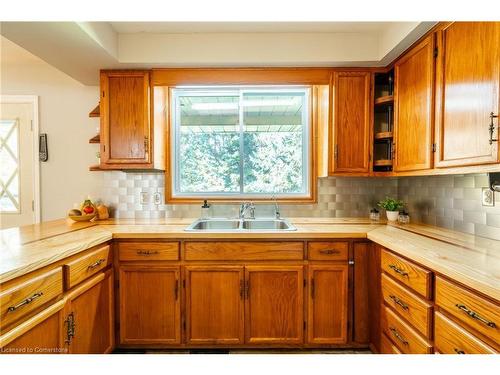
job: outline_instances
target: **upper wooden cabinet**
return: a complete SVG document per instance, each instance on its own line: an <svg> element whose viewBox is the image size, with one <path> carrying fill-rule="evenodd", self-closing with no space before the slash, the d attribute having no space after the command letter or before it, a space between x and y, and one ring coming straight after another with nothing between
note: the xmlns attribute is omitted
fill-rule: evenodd
<svg viewBox="0 0 500 375"><path fill-rule="evenodd" d="M432 158L433 148L432 143L433 121L434 52L434 35L430 35L397 61L394 68L395 82L395 153L394 168L396 172L428 169L432 167Z"/></svg>
<svg viewBox="0 0 500 375"><path fill-rule="evenodd" d="M370 72L357 71L355 72L334 72L333 87L333 128L331 133L330 162L329 174L346 173L368 173L370 157L369 151L370 137Z"/></svg>
<svg viewBox="0 0 500 375"><path fill-rule="evenodd" d="M101 127L100 131L101 153L101 169L148 169L155 168L162 169L164 161L154 157L155 145L159 149L155 151L161 156L164 147L161 143L163 139L161 130L165 124L167 100L162 88L150 89L150 75L148 71L102 71L100 78L101 91L100 108ZM157 126L159 131L154 131L155 122Z"/></svg>
<svg viewBox="0 0 500 375"><path fill-rule="evenodd" d="M499 161L498 141L490 142L489 125L491 121L490 114L498 115L499 109L500 65L500 22L457 22L447 24L437 31L438 62L436 68L436 132L437 150L435 163L437 167L447 167L495 163ZM494 131L493 138L498 138L498 119L494 119Z"/></svg>

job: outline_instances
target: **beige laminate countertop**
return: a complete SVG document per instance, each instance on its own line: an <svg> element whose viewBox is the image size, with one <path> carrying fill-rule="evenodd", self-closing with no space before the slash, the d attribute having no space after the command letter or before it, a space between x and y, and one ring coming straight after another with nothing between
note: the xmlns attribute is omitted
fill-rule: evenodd
<svg viewBox="0 0 500 375"><path fill-rule="evenodd" d="M87 223L71 223L65 219L26 227L10 229L0 231L0 283L10 280L113 239L140 238L163 239L287 239L366 238L410 259L495 299L500 301L500 242L425 225L385 225L385 223L374 223L362 218L293 218L289 220L297 227L297 231L289 232L210 232L200 233L183 231L194 219L193 218L178 219L140 220L111 220Z"/></svg>

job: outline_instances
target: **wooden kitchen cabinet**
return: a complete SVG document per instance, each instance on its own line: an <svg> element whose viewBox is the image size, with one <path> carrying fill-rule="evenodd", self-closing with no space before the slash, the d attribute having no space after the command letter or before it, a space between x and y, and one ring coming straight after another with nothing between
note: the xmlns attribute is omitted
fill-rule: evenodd
<svg viewBox="0 0 500 375"><path fill-rule="evenodd" d="M150 265L137 265L120 265L120 343L125 344L173 344L180 343L180 267L176 266Z"/></svg>
<svg viewBox="0 0 500 375"><path fill-rule="evenodd" d="M101 91L100 110L101 126L100 130L101 154L101 169L143 169L152 168L152 156L153 135L150 114L150 88L148 71L102 71L100 78Z"/></svg>
<svg viewBox="0 0 500 375"><path fill-rule="evenodd" d="M414 47L405 55L397 61L394 68L395 76L395 146L395 164L394 168L396 172L428 169L432 168L433 140L433 110L434 64L434 35L430 35Z"/></svg>
<svg viewBox="0 0 500 375"><path fill-rule="evenodd" d="M186 292L186 309L185 313L186 325L186 343L191 344L242 344L244 340L244 301L245 291L243 266L224 266L185 266Z"/></svg>
<svg viewBox="0 0 500 375"><path fill-rule="evenodd" d="M254 265L245 267L246 294L245 307L245 343L250 344L301 344L303 340L304 321L303 312L303 266L282 266Z"/></svg>
<svg viewBox="0 0 500 375"><path fill-rule="evenodd" d="M5 334L0 337L0 353L11 354L62 354L68 352L67 338L67 326L65 304L65 300L61 300L22 323L14 329Z"/></svg>
<svg viewBox="0 0 500 375"><path fill-rule="evenodd" d="M108 353L112 351L114 347L114 298L113 273L111 270L104 273L101 273L78 287L68 295L67 310L69 311L68 315L75 328L70 342L69 349L70 353L81 354L93 354Z"/></svg>
<svg viewBox="0 0 500 375"><path fill-rule="evenodd" d="M347 342L348 297L348 264L326 265L308 265L309 290L308 303L308 322L307 337L309 343L322 344L341 344Z"/></svg>
<svg viewBox="0 0 500 375"><path fill-rule="evenodd" d="M330 174L345 173L369 173L370 151L370 82L371 76L369 72L358 71L354 72L334 72L333 93L333 127L330 140Z"/></svg>
<svg viewBox="0 0 500 375"><path fill-rule="evenodd" d="M500 63L500 22L453 22L445 25L437 31L437 46L438 58L436 68L436 137L437 149L435 167L448 167L496 163L500 161L498 140L490 143L489 123L494 122L493 138L498 139L498 118L492 120L489 114L499 115Z"/></svg>

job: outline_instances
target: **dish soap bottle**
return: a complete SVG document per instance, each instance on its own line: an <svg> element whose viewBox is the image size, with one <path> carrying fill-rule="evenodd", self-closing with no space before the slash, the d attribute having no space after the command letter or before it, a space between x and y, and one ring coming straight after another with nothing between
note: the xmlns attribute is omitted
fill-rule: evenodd
<svg viewBox="0 0 500 375"><path fill-rule="evenodd" d="M201 219L209 219L210 217L210 213L209 208L210 210L210 206L207 202L207 200L204 200L204 203L202 207L201 205Z"/></svg>

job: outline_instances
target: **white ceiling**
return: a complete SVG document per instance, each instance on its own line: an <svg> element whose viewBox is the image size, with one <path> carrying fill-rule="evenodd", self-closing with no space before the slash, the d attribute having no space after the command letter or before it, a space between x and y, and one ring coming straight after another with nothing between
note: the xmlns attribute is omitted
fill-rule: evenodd
<svg viewBox="0 0 500 375"><path fill-rule="evenodd" d="M279 66L290 67L309 66L342 67L357 66L385 66L428 31L436 22L191 22L0 22L0 34L26 50L86 85L98 85L100 69L168 67L236 67ZM2 54L1 61L11 60L16 58Z"/></svg>
<svg viewBox="0 0 500 375"><path fill-rule="evenodd" d="M367 33L379 33L388 28L394 22L110 22L110 24L117 33L127 34L134 33L167 33L171 34L186 33Z"/></svg>

